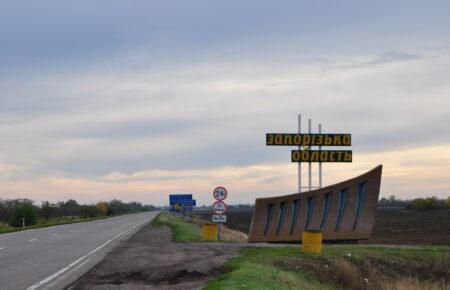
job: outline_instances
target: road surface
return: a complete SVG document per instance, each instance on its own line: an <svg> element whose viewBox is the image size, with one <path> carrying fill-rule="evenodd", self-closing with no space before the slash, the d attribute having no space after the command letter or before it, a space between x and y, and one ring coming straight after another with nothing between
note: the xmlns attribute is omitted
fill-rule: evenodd
<svg viewBox="0 0 450 290"><path fill-rule="evenodd" d="M143 213L126 215L100 220L63 225L24 231L0 235L0 289L10 290L31 289L60 289L69 285L100 261L104 255L122 240L127 238L144 225L148 223L156 216L157 212L147 212Z"/></svg>

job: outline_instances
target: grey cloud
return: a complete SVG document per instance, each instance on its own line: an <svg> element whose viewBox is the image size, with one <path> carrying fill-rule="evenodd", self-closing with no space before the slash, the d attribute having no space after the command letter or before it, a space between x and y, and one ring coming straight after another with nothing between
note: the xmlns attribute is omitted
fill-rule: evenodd
<svg viewBox="0 0 450 290"><path fill-rule="evenodd" d="M49 133L49 137L57 138L78 139L109 139L124 140L138 138L136 139L141 139L154 136L155 137L160 137L166 135L172 135L184 130L190 130L193 128L201 125L203 121L192 119L175 118L171 120L168 119L164 120L154 119L111 121L94 121L76 122L76 124L65 128L60 128Z"/></svg>
<svg viewBox="0 0 450 290"><path fill-rule="evenodd" d="M140 156L115 156L112 154L104 154L100 153L87 155L80 151L78 156L67 156L64 158L48 158L41 168L36 168L48 173L50 169L57 172L64 172L70 176L85 177L99 177L107 174L113 171L120 171L129 174L150 169L179 170L205 169L226 166L245 166L254 164L256 160L259 163L270 162L274 155L278 155L278 160L283 159L287 162L290 162L290 158L289 151L283 150L269 154L263 143L253 147L248 146L244 147L236 144L231 144L228 146L218 146L214 144L201 150L191 150L186 152L150 153L141 153ZM122 146L126 150L126 144Z"/></svg>
<svg viewBox="0 0 450 290"><path fill-rule="evenodd" d="M337 7L316 3L289 1L284 5L274 2L222 2L216 5L209 1L198 1L198 7L184 1L138 1L137 5L107 1L98 5L78 1L66 6L49 2L30 5L11 4L12 9L0 9L0 35L5 41L0 49L0 110L6 117L0 120L0 160L29 167L28 177L58 173L74 176L101 176L115 170L129 173L149 169L195 169L231 165L237 166L271 162L290 162L289 148L266 148L263 135L268 131L295 132L297 112L323 123L327 132L345 131L353 134L354 150L361 152L385 151L400 148L444 143L450 140L446 126L450 121L448 110L448 50L442 50L435 60L429 58L426 49L414 50L417 38L404 39L405 32L414 31L432 45L440 45L443 39L409 24L420 26L424 19L415 17L424 10L399 5L386 10L386 2L373 4L372 10L356 2ZM438 31L448 29L441 24L449 18L435 17L429 23ZM385 14L400 16L404 24L396 26L394 18L383 21ZM426 8L438 16L444 9L434 6ZM386 70L383 64L399 63L398 68Z"/></svg>
<svg viewBox="0 0 450 290"><path fill-rule="evenodd" d="M364 68L380 65L392 63L405 61L418 60L426 58L426 55L419 53L415 52L399 51L392 51L390 52L386 52L379 55L373 58L373 60L358 62L350 64L342 65L338 65L337 67L333 66L329 67L332 69L338 68L341 69Z"/></svg>
<svg viewBox="0 0 450 290"><path fill-rule="evenodd" d="M388 150L412 148L426 146L444 144L450 143L450 133L448 130L448 125L450 122L450 114L437 116L432 116L426 119L418 119L417 121L397 127L389 126L389 120L378 120L379 128L375 130L366 131L358 131L357 134L354 134L353 143L358 145L358 149L362 152L386 151Z"/></svg>
<svg viewBox="0 0 450 290"><path fill-rule="evenodd" d="M5 126L19 123L24 120L23 118L5 117L1 117L0 115L0 126Z"/></svg>
<svg viewBox="0 0 450 290"><path fill-rule="evenodd" d="M371 3L363 3L356 1L343 1L338 4L325 2L321 3L308 1L207 1L203 0L189 1L87 1L65 2L50 0L24 4L19 1L7 0L0 3L0 35L2 42L0 49L0 71L3 75L22 74L30 70L39 73L50 71L72 73L76 70L87 70L95 66L111 67L112 60L119 64L132 63L136 66L163 65L170 63L194 63L207 59L266 60L292 59L299 55L332 54L351 54L382 49L387 50L397 47L409 46L432 42L437 36L448 34L448 1L436 1L432 4L407 1L379 1ZM146 51L145 61L133 56L136 51ZM400 57L388 54L380 58L385 60ZM128 53L129 57L124 61L122 56Z"/></svg>

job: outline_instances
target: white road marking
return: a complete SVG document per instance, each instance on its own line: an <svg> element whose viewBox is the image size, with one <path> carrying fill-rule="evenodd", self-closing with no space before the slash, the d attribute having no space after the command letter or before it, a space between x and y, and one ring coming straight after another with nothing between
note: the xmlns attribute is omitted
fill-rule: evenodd
<svg viewBox="0 0 450 290"><path fill-rule="evenodd" d="M27 290L33 290L47 283L61 275L69 270L83 260L87 258L95 253L113 241L123 236L133 229L140 226L141 225L150 221L150 220L154 218L152 217L136 225L130 227L124 231L114 237L110 239L100 246L90 252L84 256L81 257L65 267L51 275L35 284L27 288Z"/></svg>
<svg viewBox="0 0 450 290"><path fill-rule="evenodd" d="M5 249L5 247L0 247L0 251L1 250Z"/></svg>
<svg viewBox="0 0 450 290"><path fill-rule="evenodd" d="M74 272L85 265L86 264L92 259L88 258L87 260L80 264L78 266L64 274L57 279L51 283L50 283L45 287L51 289L53 286L70 274Z"/></svg>
<svg viewBox="0 0 450 290"><path fill-rule="evenodd" d="M29 242L32 242L38 240L36 239L30 239Z"/></svg>
<svg viewBox="0 0 450 290"><path fill-rule="evenodd" d="M53 233L52 236L57 236L58 234L57 233Z"/></svg>

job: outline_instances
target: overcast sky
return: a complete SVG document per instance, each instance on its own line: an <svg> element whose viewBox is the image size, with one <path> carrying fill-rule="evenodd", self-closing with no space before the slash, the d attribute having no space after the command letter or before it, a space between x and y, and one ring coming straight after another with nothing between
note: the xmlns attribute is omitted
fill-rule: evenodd
<svg viewBox="0 0 450 290"><path fill-rule="evenodd" d="M450 195L450 1L241 1L187 1L183 0L141 1L25 1L6 0L0 2L0 198L30 198L36 201L76 199L81 202L93 202L115 198L165 205L168 193L193 193L201 204L210 204L212 188L220 184L230 189L229 203L253 202L255 197L291 193L296 191L296 165L290 162L290 147L265 147L265 132L295 132L298 113L313 120L314 129L319 121L327 133L352 133L353 164L328 164L324 165L324 184L330 184L367 171L379 164L384 165L381 195L408 198L433 195L445 198Z"/></svg>

